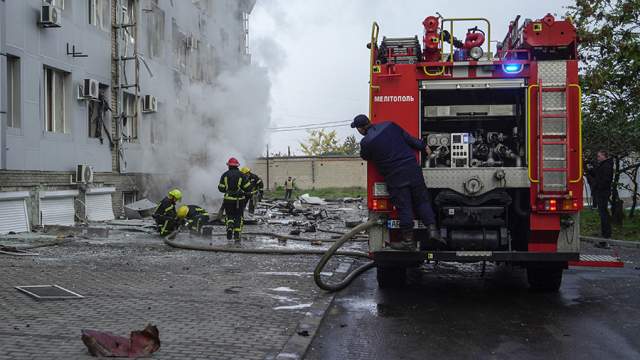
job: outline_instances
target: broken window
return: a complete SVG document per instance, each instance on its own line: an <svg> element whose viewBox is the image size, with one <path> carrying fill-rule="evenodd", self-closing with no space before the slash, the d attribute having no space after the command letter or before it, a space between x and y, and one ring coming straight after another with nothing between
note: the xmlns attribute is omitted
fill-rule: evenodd
<svg viewBox="0 0 640 360"><path fill-rule="evenodd" d="M123 206L124 206L128 205L137 201L137 192L133 191L125 191L127 192L123 192Z"/></svg>
<svg viewBox="0 0 640 360"><path fill-rule="evenodd" d="M110 0L89 0L89 23L104 31L109 31L110 27L110 22L109 18L110 10Z"/></svg>
<svg viewBox="0 0 640 360"><path fill-rule="evenodd" d="M124 92L123 95L123 112L124 116L123 119L123 137L125 141L133 142L138 139L138 118L136 102L136 95Z"/></svg>
<svg viewBox="0 0 640 360"><path fill-rule="evenodd" d="M172 36L173 50L175 63L175 67L182 73L186 73L187 67L187 38L185 34L181 32L176 22L175 17L172 20Z"/></svg>
<svg viewBox="0 0 640 360"><path fill-rule="evenodd" d="M44 100L45 128L47 132L65 133L68 132L68 125L65 116L66 94L66 80L68 73L48 67L44 67Z"/></svg>
<svg viewBox="0 0 640 360"><path fill-rule="evenodd" d="M150 140L152 144L162 144L166 142L166 123L163 117L159 116L159 114L163 113L163 104L158 102L158 111L155 113L147 114L150 124Z"/></svg>
<svg viewBox="0 0 640 360"><path fill-rule="evenodd" d="M241 49L243 55L248 55L249 53L249 13L243 11L242 13L243 35L243 49Z"/></svg>
<svg viewBox="0 0 640 360"><path fill-rule="evenodd" d="M108 128L106 120L108 119L107 111L111 111L108 101L108 86L100 83L99 88L99 95L98 99L89 101L88 104L88 134L89 138L98 138L102 141L103 130L108 133Z"/></svg>
<svg viewBox="0 0 640 360"><path fill-rule="evenodd" d="M124 0L122 3L121 14L122 18L121 21L123 25L129 25L134 23L135 19L136 4L136 0ZM129 43L134 44L135 42L135 35L133 32L134 27L128 26L124 28L124 32L125 36Z"/></svg>
<svg viewBox="0 0 640 360"><path fill-rule="evenodd" d="M165 39L164 32L165 14L163 10L159 8L157 1L151 1L150 8L146 10L147 28L146 26L147 34L147 52L149 57L154 58L162 56L162 46Z"/></svg>
<svg viewBox="0 0 640 360"><path fill-rule="evenodd" d="M7 126L11 128L21 128L21 121L20 82L20 58L12 56L7 56L7 111Z"/></svg>

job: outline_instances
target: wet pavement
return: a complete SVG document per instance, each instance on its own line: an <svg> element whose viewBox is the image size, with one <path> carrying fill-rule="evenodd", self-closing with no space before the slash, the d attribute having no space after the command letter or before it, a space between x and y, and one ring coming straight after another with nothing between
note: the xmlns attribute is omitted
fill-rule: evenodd
<svg viewBox="0 0 640 360"><path fill-rule="evenodd" d="M481 264L440 264L435 268L429 266L410 274L409 285L402 289L378 290L374 270L368 272L336 297L307 354L306 359L570 359L640 359L640 275L640 251L636 249L616 249L626 264L624 269L575 268L565 271L560 293L534 293L527 289L526 274L523 270L503 267L488 267L485 277L481 276ZM584 253L596 254L605 252L583 242Z"/></svg>

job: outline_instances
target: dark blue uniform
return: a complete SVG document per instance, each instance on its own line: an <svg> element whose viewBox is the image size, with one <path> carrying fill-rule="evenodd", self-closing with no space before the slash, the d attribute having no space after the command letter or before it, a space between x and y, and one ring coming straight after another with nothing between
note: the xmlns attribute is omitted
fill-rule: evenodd
<svg viewBox="0 0 640 360"><path fill-rule="evenodd" d="M384 177L393 205L397 208L401 229L411 229L413 226L414 212L425 225L435 224L435 216L429 201L429 197L421 169L417 162L415 151L425 149L425 142L411 136L399 126L392 122L387 121L371 126L360 143L361 149L361 157L365 160L373 162L380 173Z"/></svg>

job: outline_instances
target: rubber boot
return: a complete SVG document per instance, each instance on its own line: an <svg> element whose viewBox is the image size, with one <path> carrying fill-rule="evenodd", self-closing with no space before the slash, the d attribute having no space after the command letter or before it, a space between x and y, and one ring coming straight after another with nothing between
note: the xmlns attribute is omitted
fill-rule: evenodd
<svg viewBox="0 0 640 360"><path fill-rule="evenodd" d="M412 229L407 230L402 230L402 240L400 243L394 242L390 243L391 248L395 250L406 251L416 251L416 242L414 238L414 233Z"/></svg>
<svg viewBox="0 0 640 360"><path fill-rule="evenodd" d="M430 247L434 247L437 250L443 250L447 247L447 243L445 239L442 238L440 234L440 230L438 228L435 224L431 224L427 226L428 234L428 238L430 246Z"/></svg>
<svg viewBox="0 0 640 360"><path fill-rule="evenodd" d="M231 229L227 229L226 236L227 240L231 240L233 237L233 230Z"/></svg>
<svg viewBox="0 0 640 360"><path fill-rule="evenodd" d="M235 241L235 243L240 243L241 239L240 232L236 231L234 231L233 236L233 237Z"/></svg>

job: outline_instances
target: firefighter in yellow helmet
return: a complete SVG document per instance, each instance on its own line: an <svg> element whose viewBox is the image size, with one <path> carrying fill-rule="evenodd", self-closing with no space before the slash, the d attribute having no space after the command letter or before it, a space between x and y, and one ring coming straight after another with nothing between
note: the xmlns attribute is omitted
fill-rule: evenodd
<svg viewBox="0 0 640 360"><path fill-rule="evenodd" d="M205 209L200 207L196 205L183 205L178 208L177 215L180 225L184 225L190 230L195 233L201 234L202 226L209 224L210 220L209 214Z"/></svg>
<svg viewBox="0 0 640 360"><path fill-rule="evenodd" d="M169 231L170 223L174 222L177 216L176 207L176 203L182 199L182 192L178 189L172 189L164 199L160 203L152 216L155 221L159 231L162 236L168 235L172 230Z"/></svg>
<svg viewBox="0 0 640 360"><path fill-rule="evenodd" d="M248 202L248 207L249 213L253 214L255 210L255 207L261 196L263 191L264 186L263 182L261 178L255 174L251 172L251 169L247 167L240 168L240 170L250 182L251 186L250 192L247 196L245 202L245 207Z"/></svg>

